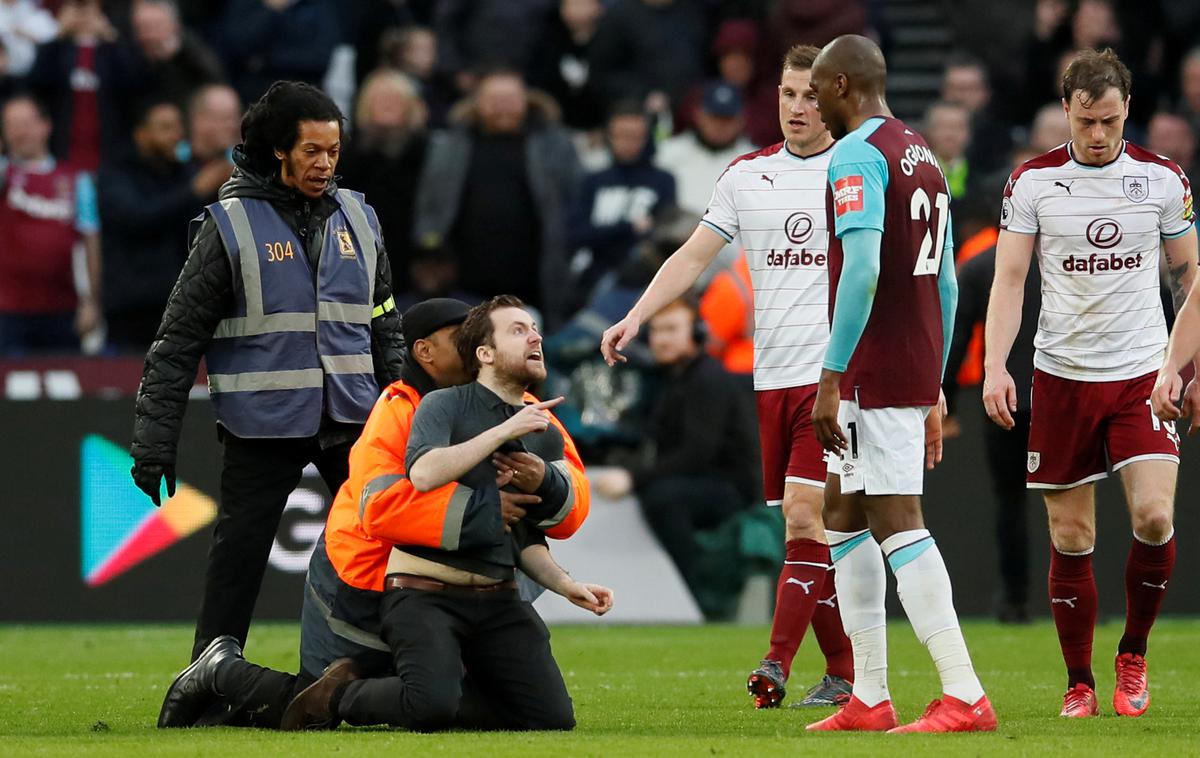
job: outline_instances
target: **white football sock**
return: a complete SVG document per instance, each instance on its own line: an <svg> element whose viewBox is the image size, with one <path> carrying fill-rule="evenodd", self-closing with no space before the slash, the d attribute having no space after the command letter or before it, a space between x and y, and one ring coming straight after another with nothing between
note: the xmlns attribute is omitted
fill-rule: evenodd
<svg viewBox="0 0 1200 758"><path fill-rule="evenodd" d="M890 699L887 683L887 651L885 606L886 572L879 547L868 530L849 532L826 530L833 562L836 567L835 581L843 627L852 644L855 676L853 687L853 695L869 707Z"/></svg>
<svg viewBox="0 0 1200 758"><path fill-rule="evenodd" d="M975 703L985 693L974 671L953 605L950 579L940 552L927 529L919 529L896 533L881 543L882 550L896 577L898 594L903 607L918 638L929 650L942 682L943 692L969 704Z"/></svg>

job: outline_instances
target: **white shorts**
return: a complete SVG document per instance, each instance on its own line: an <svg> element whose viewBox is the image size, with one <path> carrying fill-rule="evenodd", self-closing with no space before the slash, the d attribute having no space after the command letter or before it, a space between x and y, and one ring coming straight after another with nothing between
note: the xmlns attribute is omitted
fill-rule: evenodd
<svg viewBox="0 0 1200 758"><path fill-rule="evenodd" d="M931 407L902 407L871 409L861 409L857 401L841 400L837 419L850 446L840 456L827 452L828 472L841 478L841 492L871 495L922 495L925 455L925 438L924 421Z"/></svg>

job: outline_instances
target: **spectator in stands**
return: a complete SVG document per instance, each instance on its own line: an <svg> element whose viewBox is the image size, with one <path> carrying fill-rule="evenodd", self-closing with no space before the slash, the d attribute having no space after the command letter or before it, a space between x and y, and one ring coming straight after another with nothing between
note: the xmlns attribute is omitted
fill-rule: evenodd
<svg viewBox="0 0 1200 758"><path fill-rule="evenodd" d="M649 321L649 346L663 374L663 389L651 413L651 423L639 461L630 469L616 468L599 473L592 479L595 490L612 499L636 492L644 516L686 581L694 587L699 551L695 532L715 528L762 498L758 465L757 431L750 387L741 385L704 351L703 336L696 303L688 298L670 304Z"/></svg>
<svg viewBox="0 0 1200 758"><path fill-rule="evenodd" d="M0 158L0 269L0 355L10 356L39 351L78 352L80 337L99 326L99 224L95 190L90 176L54 159L49 152L51 123L39 104L29 96L16 96L3 105L0 130L8 159ZM88 289L77 296L72 269L73 249L81 240L86 251Z"/></svg>
<svg viewBox="0 0 1200 758"><path fill-rule="evenodd" d="M174 98L182 107L200 86L224 80L223 70L217 55L195 35L181 26L178 8L174 0L134 0L130 20L137 46L148 63L151 87L157 96Z"/></svg>
<svg viewBox="0 0 1200 758"><path fill-rule="evenodd" d="M386 64L383 58L384 40L396 32L414 27L415 20L413 11L405 0L358 0L358 2L343 4L347 16L344 40L355 47L355 82L359 85L378 68Z"/></svg>
<svg viewBox="0 0 1200 758"><path fill-rule="evenodd" d="M745 134L755 146L765 146L778 141L779 135L777 81L758 75L763 68L756 63L761 59L761 35L757 24L751 20L734 18L721 22L712 45L712 52L716 61L718 77L738 90L744 100ZM694 119L703 97L705 83L698 83L691 88L675 110L674 127L677 133L694 128ZM773 71L778 68L776 60L766 70Z"/></svg>
<svg viewBox="0 0 1200 758"><path fill-rule="evenodd" d="M1112 47L1129 67L1137 90L1130 104L1132 122L1143 124L1148 120L1158 99L1158 60L1162 55L1159 3L1119 3L1114 0L1079 0L1073 3L1062 0L1037 0L1034 29L1023 57L1027 61L1024 97L1033 108L1052 99L1057 101L1061 95L1061 75L1073 54L1082 50Z"/></svg>
<svg viewBox="0 0 1200 758"><path fill-rule="evenodd" d="M842 34L868 34L867 15L863 3L858 0L777 0L771 4L765 20L766 43L762 49L766 57L759 61L759 66L774 78L789 48L797 44L811 44L821 47Z"/></svg>
<svg viewBox="0 0 1200 758"><path fill-rule="evenodd" d="M188 141L185 153L188 162L197 169L211 161L218 160L232 161L232 150L240 141L240 123L242 115L242 107L236 92L232 87L222 84L210 84L201 87L191 98L188 108Z"/></svg>
<svg viewBox="0 0 1200 758"><path fill-rule="evenodd" d="M196 173L177 159L177 150L184 135L182 112L171 100L159 99L145 103L132 136L136 151L123 160L107 164L97 177L104 249L104 306L110 345L119 352L144 353L152 341L171 290L187 256L187 230L189 221L207 204L215 200L218 188L230 177L231 165L223 160L211 161Z"/></svg>
<svg viewBox="0 0 1200 758"><path fill-rule="evenodd" d="M738 89L745 102L746 134L750 141L758 146L765 146L778 142L779 132L778 109L778 84L773 78L760 76L760 70L775 71L778 61L771 61L772 65L765 68L756 64L761 35L753 22L743 19L731 19L722 24L713 42L713 53L716 58L718 76Z"/></svg>
<svg viewBox="0 0 1200 758"><path fill-rule="evenodd" d="M607 139L612 158L611 167L586 177L581 184L568 219L568 245L576 252L570 265L575 295L574 304L581 304L601 277L617 268L629 258L636 244L650 235L657 217L664 208L675 204L675 180L672 175L654 166L651 160L653 150L648 117L638 101L628 101L615 107L608 120Z"/></svg>
<svg viewBox="0 0 1200 758"><path fill-rule="evenodd" d="M562 327L546 338L543 344L549 375L545 396L563 395L567 400L555 410L583 450L585 459L599 463L617 463L644 442L654 385L655 364L646 340L637 340L628 345L625 354L628 360L618 372L609 368L596 347L608 325L620 319L635 303L669 255L685 242L695 230L696 218L676 207L667 207L662 213L649 237L637 245L632 255L610 276L603 278L591 292L587 303Z"/></svg>
<svg viewBox="0 0 1200 758"><path fill-rule="evenodd" d="M519 72L501 68L482 73L475 93L451 112L452 129L433 135L418 190L413 233L423 257L412 274L423 294L456 289L478 298L510 292L540 311L549 332L568 315L566 224L567 202L582 177L569 133L560 126L557 106L546 96L528 91Z"/></svg>
<svg viewBox="0 0 1200 758"><path fill-rule="evenodd" d="M81 170L96 172L102 159L118 153L127 143L130 122L127 104L138 99L144 91L146 76L133 47L117 42L117 33L101 9L99 0L72 0L62 5L58 18L60 37L39 47L35 64L29 75L28 83L41 102L47 103L54 125L51 144L54 155Z"/></svg>
<svg viewBox="0 0 1200 758"><path fill-rule="evenodd" d="M928 145L937 159L945 176L951 197L956 200L963 198L967 193L969 180L973 179L966 155L966 150L971 140L970 115L965 106L945 101L936 101L926 109L923 125L923 133Z"/></svg>
<svg viewBox="0 0 1200 758"><path fill-rule="evenodd" d="M1196 137L1200 140L1200 46L1189 51L1184 58L1180 67L1179 81L1180 95L1177 109L1179 113L1187 119Z"/></svg>
<svg viewBox="0 0 1200 758"><path fill-rule="evenodd" d="M455 99L454 83L437 69L438 43L437 37L430 28L422 26L411 26L406 28L389 30L381 39L380 67L392 68L406 74L414 83L428 113L428 127L441 128L445 126L447 114Z"/></svg>
<svg viewBox="0 0 1200 758"><path fill-rule="evenodd" d="M1196 160L1196 137L1185 118L1165 112L1161 112L1154 115L1148 124L1146 145L1151 151L1172 159L1182 168L1189 179L1196 176L1197 167Z"/></svg>
<svg viewBox="0 0 1200 758"><path fill-rule="evenodd" d="M1071 35L1072 8L1070 0L1035 0L1034 24L1021 57L1025 61L1024 82L1021 93L1028 109L1017 116L1031 116L1038 107L1051 100L1057 101L1061 94L1060 88L1054 78L1061 54L1078 49ZM1096 13L1085 11L1085 20L1099 17L1103 10Z"/></svg>
<svg viewBox="0 0 1200 758"><path fill-rule="evenodd" d="M434 7L433 28L438 40L438 70L454 79L459 92L465 94L474 90L478 72L484 68L504 66L522 72L528 72L537 47L544 43L544 33L551 15L554 0L439 0Z"/></svg>
<svg viewBox="0 0 1200 758"><path fill-rule="evenodd" d="M58 25L53 15L41 7L37 0L0 0L0 40L8 56L7 70L10 75L17 77L25 76L32 69L36 56L36 47L53 39L58 33Z"/></svg>
<svg viewBox="0 0 1200 758"><path fill-rule="evenodd" d="M341 186L364 193L376 210L391 265L393 291L399 301L409 289L409 268L413 255L412 227L417 185L425 160L428 142L425 129L427 113L412 81L402 73L383 68L368 77L361 88L354 116L354 131L346 143L339 164Z"/></svg>
<svg viewBox="0 0 1200 758"><path fill-rule="evenodd" d="M752 150L753 146L743 134L744 124L742 98L736 89L727 83L716 81L706 86L694 129L666 140L660 144L655 157L655 164L674 175L679 206L698 218L703 215L711 198L711 187L733 159Z"/></svg>
<svg viewBox="0 0 1200 758"><path fill-rule="evenodd" d="M9 60L4 43L0 40L0 103L6 101L18 90L19 80L9 72Z"/></svg>
<svg viewBox="0 0 1200 758"><path fill-rule="evenodd" d="M563 109L563 123L568 127L584 130L598 129L603 125L604 113L602 105L594 90L589 63L589 55L604 8L601 0L560 0L557 14L544 39L535 52L530 75L530 85L551 94Z"/></svg>
<svg viewBox="0 0 1200 758"><path fill-rule="evenodd" d="M966 152L967 162L979 173L989 173L1005 165L1005 158L1011 148L1012 141L1009 124L991 106L992 92L987 71L982 62L975 58L959 53L948 61L944 70L941 88L941 97L944 101L957 104L967 109L971 119L971 139Z"/></svg>
<svg viewBox="0 0 1200 758"><path fill-rule="evenodd" d="M590 70L601 99L609 105L628 99L643 100L647 111L653 114L667 114L703 72L703 58L707 33L703 7L690 0L616 0L601 20L590 53Z"/></svg>
<svg viewBox="0 0 1200 758"><path fill-rule="evenodd" d="M1071 139L1070 127L1060 101L1050 102L1039 108L1033 120L1028 141L1030 148L1040 154L1065 143Z"/></svg>
<svg viewBox="0 0 1200 758"><path fill-rule="evenodd" d="M230 0L222 24L221 40L236 87L244 103L255 102L275 80L301 81L320 86L335 48L341 41L341 13L336 0Z"/></svg>

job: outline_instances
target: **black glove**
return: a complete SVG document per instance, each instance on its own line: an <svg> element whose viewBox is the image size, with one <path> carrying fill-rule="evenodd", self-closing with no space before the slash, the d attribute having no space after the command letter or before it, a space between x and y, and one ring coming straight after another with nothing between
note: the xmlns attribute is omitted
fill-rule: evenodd
<svg viewBox="0 0 1200 758"><path fill-rule="evenodd" d="M168 497L173 497L176 489L176 482L174 466L169 464L147 463L135 463L131 470L131 474L136 486L148 496L156 506L161 506L160 497L160 481L165 478Z"/></svg>

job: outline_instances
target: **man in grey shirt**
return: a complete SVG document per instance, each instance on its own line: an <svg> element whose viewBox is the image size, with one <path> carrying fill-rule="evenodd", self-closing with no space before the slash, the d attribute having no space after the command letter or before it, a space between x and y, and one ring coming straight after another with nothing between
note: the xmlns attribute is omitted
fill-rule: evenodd
<svg viewBox="0 0 1200 758"><path fill-rule="evenodd" d="M464 498L457 519L495 520L493 543L469 549L447 549L397 544L390 555L381 608L381 636L396 655L395 678L353 681L333 693L328 709L351 725L387 723L419 731L435 731L466 723L478 728L523 729L573 729L573 706L549 645L549 632L529 604L520 599L513 576L521 550L545 541L544 532L555 538L569 536L585 518L590 500L587 481L573 443L549 411L561 398L536 403L527 393L528 387L546 376L537 326L518 298L500 295L471 310L456 339L467 372L477 375L473 383L425 394L413 417L404 467L413 486L423 493L455 482L462 492L493 487L513 488L536 497L523 513L470 513L470 509L485 507L478 498ZM470 686L486 689L487 699L465 696L463 666L471 672ZM488 713L464 713L468 703L489 702Z"/></svg>

